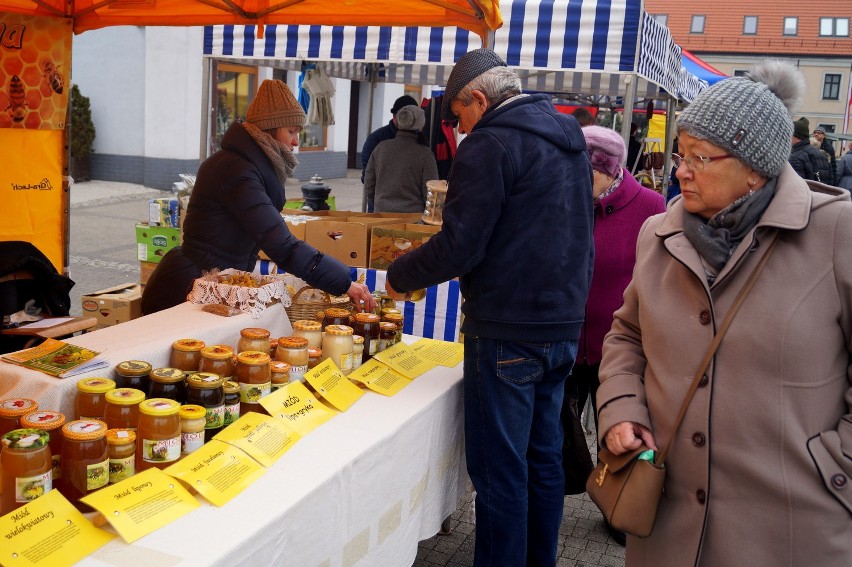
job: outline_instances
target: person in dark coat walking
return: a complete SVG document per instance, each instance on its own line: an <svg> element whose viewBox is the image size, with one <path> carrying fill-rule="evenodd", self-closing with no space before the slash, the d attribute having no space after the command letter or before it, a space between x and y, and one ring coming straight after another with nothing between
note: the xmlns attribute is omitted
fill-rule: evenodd
<svg viewBox="0 0 852 567"><path fill-rule="evenodd" d="M804 179L828 183L833 177L828 160L819 149L811 145L809 131L809 121L803 117L793 122L793 130L791 152L789 158L789 162L797 174Z"/></svg>
<svg viewBox="0 0 852 567"><path fill-rule="evenodd" d="M812 134L819 144L818 148L827 154L829 160L830 170L829 169L830 178L822 181L825 183L838 186L836 173L837 169L837 163L834 146L827 137L824 128L820 127L817 127Z"/></svg>
<svg viewBox="0 0 852 567"><path fill-rule="evenodd" d="M404 95L396 99L391 109L392 118L388 123L372 132L366 139L362 148L361 157L362 170L361 175L361 183L365 182L366 169L373 151L381 142L393 139L396 135L398 129L396 121L396 115L399 110L406 106L419 104L414 98L408 95Z"/></svg>

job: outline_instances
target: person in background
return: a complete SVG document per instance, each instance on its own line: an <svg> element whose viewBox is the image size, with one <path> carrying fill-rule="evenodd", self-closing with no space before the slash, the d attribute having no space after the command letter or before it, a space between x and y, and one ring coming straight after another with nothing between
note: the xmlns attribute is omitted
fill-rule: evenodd
<svg viewBox="0 0 852 567"><path fill-rule="evenodd" d="M827 157L817 148L810 143L809 122L807 118L803 117L793 122L793 133L791 137L791 150L789 156L789 161L795 172L804 179L826 183L834 175L829 173L829 162Z"/></svg>
<svg viewBox="0 0 852 567"><path fill-rule="evenodd" d="M852 141L846 143L846 150L844 154L837 163L836 175L838 180L837 186L852 192Z"/></svg>
<svg viewBox="0 0 852 567"><path fill-rule="evenodd" d="M636 122L631 122L631 126L630 135L628 139L626 165L629 170L631 175L634 175L640 168L638 164L642 151L642 143L637 139L638 125Z"/></svg>
<svg viewBox="0 0 852 567"><path fill-rule="evenodd" d="M566 473L577 469L567 459L577 458L577 450L581 461L587 460L589 469L586 478L591 471L591 461L582 431L580 413L587 398L591 393L593 409L599 382L598 373L604 336L610 329L613 313L621 305L623 293L631 279L636 256L635 249L640 228L646 219L653 215L665 212L666 208L662 195L644 187L623 167L626 150L621 134L601 126L587 126L583 130L593 170L594 221L594 245L595 251L593 277L586 306L586 315L580 338L577 359L571 376L565 383L565 396L561 416L566 443L563 447L563 460ZM625 534L607 525L608 531L615 541L621 545L625 543ZM567 445L573 438L575 446Z"/></svg>
<svg viewBox="0 0 852 567"><path fill-rule="evenodd" d="M361 183L365 182L366 169L373 151L381 142L393 139L397 134L396 114L403 107L411 105L418 105L418 102L412 97L408 95L404 95L396 99L390 111L392 115L391 120L385 125L373 131L366 139L362 148L361 157L362 168L361 177Z"/></svg>
<svg viewBox="0 0 852 567"><path fill-rule="evenodd" d="M165 255L152 274L143 291L141 306L143 314L150 314L176 305L185 301L195 279L208 270L232 268L253 272L260 250L264 251L280 268L333 295L348 295L356 305L371 310L376 304L367 286L350 280L349 267L292 236L280 214L285 202L284 184L298 163L293 152L305 121L305 113L285 83L277 80L264 80L247 110L245 122L234 122L222 137L222 148L201 164L188 206L183 229L183 243Z"/></svg>
<svg viewBox="0 0 852 567"><path fill-rule="evenodd" d="M640 230L634 274L604 342L598 393L599 441L616 455L639 448L642 442L655 451L672 442L665 463L665 488L649 538L628 537L625 566L793 566L848 567L852 556L852 280L852 257L847 250L852 237L852 203L848 192L799 178L787 161L793 129L792 111L807 87L800 71L787 62L763 61L740 77L731 77L704 90L681 114L677 123L681 156L678 171L682 192L663 215L652 216ZM671 427L704 355L733 302L760 261L772 253L731 324L691 400L677 432Z"/></svg>
<svg viewBox="0 0 852 567"><path fill-rule="evenodd" d="M835 174L837 169L835 150L833 145L826 135L825 129L821 127L817 127L812 134L818 143L818 148L828 155L831 176L830 179L822 181L831 185L837 185L837 179Z"/></svg>
<svg viewBox="0 0 852 567"><path fill-rule="evenodd" d="M583 107L579 107L574 110L572 114L577 121L581 127L584 127L595 124L595 118L592 114L587 108Z"/></svg>
<svg viewBox="0 0 852 567"><path fill-rule="evenodd" d="M443 120L458 120L458 132L468 135L460 144L449 176L442 230L419 247L396 259L387 271L386 291L396 299L411 297L409 293L459 276L463 298L465 441L467 466L475 491L476 527L474 565L518 567L529 565L553 567L563 510L562 431L559 419L565 381L574 362L592 270L592 174L583 134L574 118L557 112L546 94L522 95L520 79L491 49L475 49L461 57L449 76L442 106Z"/></svg>
<svg viewBox="0 0 852 567"><path fill-rule="evenodd" d="M426 181L439 179L435 157L428 147L419 143L420 132L425 124L425 112L415 104L400 108L395 117L398 130L394 139L388 140L376 147L371 156L366 171L364 186L367 201L374 203L374 212L391 212L424 213L427 195Z"/></svg>

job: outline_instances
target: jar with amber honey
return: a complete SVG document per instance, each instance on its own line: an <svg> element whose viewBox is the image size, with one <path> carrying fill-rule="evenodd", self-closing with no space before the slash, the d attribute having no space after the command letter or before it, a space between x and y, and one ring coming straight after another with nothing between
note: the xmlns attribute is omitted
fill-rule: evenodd
<svg viewBox="0 0 852 567"><path fill-rule="evenodd" d="M184 403L186 396L185 375L184 371L176 368L158 368L152 370L149 375L150 383L148 393L148 398L166 398L175 400L180 404Z"/></svg>
<svg viewBox="0 0 852 567"><path fill-rule="evenodd" d="M19 428L4 434L0 440L2 447L0 451L0 467L3 473L0 482L0 515L5 515L49 492L53 487L51 453L48 445L49 435L46 431L38 429Z"/></svg>
<svg viewBox="0 0 852 567"><path fill-rule="evenodd" d="M308 341L303 337L288 336L279 338L278 346L276 349L276 360L290 364L290 381L299 381L304 382L304 375L308 367L309 358L307 349Z"/></svg>
<svg viewBox="0 0 852 567"><path fill-rule="evenodd" d="M131 388L117 388L107 392L103 420L107 425L109 429L116 428L123 428L130 429L135 431L137 427L139 418L139 405L145 398L145 393L137 389Z"/></svg>
<svg viewBox="0 0 852 567"><path fill-rule="evenodd" d="M323 329L330 325L344 325L349 326L350 322L350 310L339 308L327 308L324 313L323 325Z"/></svg>
<svg viewBox="0 0 852 567"><path fill-rule="evenodd" d="M322 340L322 326L320 322L308 320L297 320L292 323L293 331L293 336L300 336L306 338L308 341L308 348L320 348Z"/></svg>
<svg viewBox="0 0 852 567"><path fill-rule="evenodd" d="M387 322L395 324L397 327L396 336L394 340L394 344L398 343L402 341L402 337L404 322L404 315L396 309L390 310L386 309L382 314L382 322Z"/></svg>
<svg viewBox="0 0 852 567"><path fill-rule="evenodd" d="M270 363L271 381L271 393L282 387L286 386L290 381L290 371L291 367L287 362L274 361Z"/></svg>
<svg viewBox="0 0 852 567"><path fill-rule="evenodd" d="M133 388L144 392L148 392L149 382L149 374L152 368L151 364L147 362L139 360L132 360L119 363L114 369L116 388Z"/></svg>
<svg viewBox="0 0 852 567"><path fill-rule="evenodd" d="M204 407L206 411L205 420L205 442L207 442L224 427L224 391L223 386L224 380L217 374L201 372L190 375L187 379L187 403Z"/></svg>
<svg viewBox="0 0 852 567"><path fill-rule="evenodd" d="M232 347L225 345L212 345L204 348L201 352L201 360L199 366L199 371L201 372L217 374L225 380L231 379L234 374L234 353Z"/></svg>
<svg viewBox="0 0 852 567"><path fill-rule="evenodd" d="M240 336L237 347L237 353L248 351L257 351L270 354L270 343L269 345L270 333L268 330L260 328L245 328L240 331Z"/></svg>
<svg viewBox="0 0 852 567"><path fill-rule="evenodd" d="M136 470L140 472L152 468L164 469L179 459L181 454L181 424L179 414L180 403L166 398L154 398L146 400L139 404L139 425L137 429Z"/></svg>
<svg viewBox="0 0 852 567"><path fill-rule="evenodd" d="M326 326L322 349L323 353L323 360L330 359L345 375L352 371L353 337L353 328L345 325L330 325Z"/></svg>
<svg viewBox="0 0 852 567"><path fill-rule="evenodd" d="M75 419L103 419L104 411L106 404L106 393L116 388L116 383L111 379L99 377L81 379L77 384L77 391L75 399Z"/></svg>
<svg viewBox="0 0 852 567"><path fill-rule="evenodd" d="M397 332L397 327L394 323L388 322L380 322L380 332L378 348L377 350L380 352L389 348L395 344Z"/></svg>
<svg viewBox="0 0 852 567"><path fill-rule="evenodd" d="M227 381L223 383L224 401L224 416L223 427L226 427L239 419L241 410L240 384L235 381Z"/></svg>
<svg viewBox="0 0 852 567"><path fill-rule="evenodd" d="M62 413L52 411L38 410L38 411L30 413L20 418L21 427L25 429L36 429L46 431L49 435L49 445L52 461L52 475L54 483L61 477L61 461L62 441L61 428L67 420Z"/></svg>
<svg viewBox="0 0 852 567"><path fill-rule="evenodd" d="M109 484L114 484L132 476L136 473L136 441L137 437L136 432L128 429L110 429L105 432L105 437L107 441L109 462Z"/></svg>
<svg viewBox="0 0 852 567"><path fill-rule="evenodd" d="M260 399L268 395L271 391L270 357L267 353L249 350L239 353L237 357L236 374L237 381L240 385L240 416L250 411L261 413L266 413L260 403Z"/></svg>
<svg viewBox="0 0 852 567"><path fill-rule="evenodd" d="M368 312L356 313L353 318L354 320L353 324L354 334L364 337L364 348L362 358L363 363L367 361L378 352L379 332L379 326L380 320L378 315Z"/></svg>
<svg viewBox="0 0 852 567"><path fill-rule="evenodd" d="M65 424L62 428L63 441L62 464L62 477L57 485L59 490L79 511L88 512L94 511L91 507L79 501L79 499L107 485L109 480L109 464L108 447L105 435L108 428L105 422L98 420L75 420Z"/></svg>
<svg viewBox="0 0 852 567"><path fill-rule="evenodd" d="M170 367L177 368L186 372L196 372L199 368L201 357L201 351L206 345L204 341L188 338L176 340L172 345L169 364Z"/></svg>
<svg viewBox="0 0 852 567"><path fill-rule="evenodd" d="M20 429L20 417L37 410L38 406L37 401L27 398L11 398L0 400L0 436L13 430Z"/></svg>
<svg viewBox="0 0 852 567"><path fill-rule="evenodd" d="M323 360L322 355L322 348L312 348L308 347L308 370L312 369L315 367Z"/></svg>
<svg viewBox="0 0 852 567"><path fill-rule="evenodd" d="M179 415L181 422L181 451L182 455L187 455L201 448L204 443L206 409L198 405L185 405L180 407L179 411Z"/></svg>

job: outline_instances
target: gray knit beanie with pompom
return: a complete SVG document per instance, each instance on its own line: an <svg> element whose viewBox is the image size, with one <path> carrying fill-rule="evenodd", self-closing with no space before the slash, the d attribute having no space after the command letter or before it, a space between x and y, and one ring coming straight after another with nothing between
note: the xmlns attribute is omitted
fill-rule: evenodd
<svg viewBox="0 0 852 567"><path fill-rule="evenodd" d="M764 177L771 178L779 174L789 158L793 131L792 115L800 103L806 87L803 75L795 66L785 62L773 60L765 60L753 66L744 77L733 77L719 82L702 92L682 113L678 121L678 129L700 139L706 140L734 155Z"/></svg>

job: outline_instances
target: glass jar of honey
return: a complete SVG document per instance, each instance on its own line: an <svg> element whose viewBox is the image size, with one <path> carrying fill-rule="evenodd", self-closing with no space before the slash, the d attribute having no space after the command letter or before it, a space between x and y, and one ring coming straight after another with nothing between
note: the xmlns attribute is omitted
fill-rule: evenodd
<svg viewBox="0 0 852 567"><path fill-rule="evenodd" d="M108 428L105 422L98 420L75 420L65 424L62 428L63 441L62 464L62 477L58 483L59 491L79 510L83 512L94 511L91 507L79 501L80 498L107 485L109 480L109 466L108 447L105 435Z"/></svg>
<svg viewBox="0 0 852 567"><path fill-rule="evenodd" d="M385 310L382 315L382 321L392 323L397 326L396 336L394 340L394 344L398 343L402 341L402 337L404 322L404 317L402 313L395 309L393 310Z"/></svg>
<svg viewBox="0 0 852 567"><path fill-rule="evenodd" d="M109 471L109 484L114 484L132 476L136 473L136 441L137 437L136 432L128 429L108 429L105 434L108 447Z"/></svg>
<svg viewBox="0 0 852 567"><path fill-rule="evenodd" d="M293 331L293 336L300 336L306 338L308 341L308 348L320 348L322 340L322 326L320 322L308 320L297 320L292 323Z"/></svg>
<svg viewBox="0 0 852 567"><path fill-rule="evenodd" d="M290 381L299 381L304 382L304 373L307 371L309 358L307 348L308 341L303 337L288 336L279 338L279 343L276 352L276 360L290 364Z"/></svg>
<svg viewBox="0 0 852 567"><path fill-rule="evenodd" d="M271 378L271 393L282 387L286 386L290 381L290 371L291 367L287 362L273 361L270 366Z"/></svg>
<svg viewBox="0 0 852 567"><path fill-rule="evenodd" d="M0 436L4 435L9 432L20 428L20 417L37 410L38 406L37 401L26 398L10 398L8 399L0 400Z"/></svg>
<svg viewBox="0 0 852 567"><path fill-rule="evenodd" d="M396 324L389 322L380 322L380 333L378 351L380 352L389 348L395 344L397 332L397 328Z"/></svg>
<svg viewBox="0 0 852 567"><path fill-rule="evenodd" d="M268 330L260 328L245 328L240 331L240 336L237 347L237 353L248 351L257 351L270 354L270 346L269 342L270 334Z"/></svg>
<svg viewBox="0 0 852 567"><path fill-rule="evenodd" d="M149 374L152 368L151 364L147 362L139 360L131 360L119 363L114 369L116 386L118 388L133 388L147 393L149 384Z"/></svg>
<svg viewBox="0 0 852 567"><path fill-rule="evenodd" d="M181 426L179 414L180 403L166 398L154 398L143 401L139 406L139 425L137 431L136 468L138 472L153 468L164 469L179 459L181 454Z"/></svg>
<svg viewBox="0 0 852 567"><path fill-rule="evenodd" d="M373 313L365 312L363 313L355 313L353 326L354 334L364 337L364 348L361 361L366 362L378 352L379 330L379 325L380 321L379 316Z"/></svg>
<svg viewBox="0 0 852 567"><path fill-rule="evenodd" d="M2 436L0 454L0 467L3 473L0 479L0 515L5 515L47 493L53 488L51 453L49 447L49 435L45 430L24 428L10 431Z"/></svg>
<svg viewBox="0 0 852 567"><path fill-rule="evenodd" d="M172 345L170 357L169 366L175 368L188 372L194 372L198 371L201 358L201 351L206 345L204 341L188 338L176 340Z"/></svg>
<svg viewBox="0 0 852 567"><path fill-rule="evenodd" d="M49 436L49 445L52 461L52 477L55 484L61 476L61 460L62 442L61 427L65 424L66 418L62 413L50 411L41 410L27 414L20 418L21 429L36 429L46 431Z"/></svg>
<svg viewBox="0 0 852 567"><path fill-rule="evenodd" d="M315 320L321 324L321 328L324 329L325 311L326 310L320 310L316 312L314 316L314 320Z"/></svg>
<svg viewBox="0 0 852 567"><path fill-rule="evenodd" d="M237 381L240 385L240 416L250 411L261 413L266 413L260 403L260 399L268 395L271 391L270 356L265 352L247 350L238 354L235 374Z"/></svg>
<svg viewBox="0 0 852 567"><path fill-rule="evenodd" d="M217 374L225 380L231 379L234 374L234 353L232 347L225 345L212 345L204 348L201 352L201 360L199 366L199 371L201 372Z"/></svg>
<svg viewBox="0 0 852 567"><path fill-rule="evenodd" d="M103 419L106 402L105 394L111 390L116 389L116 383L111 379L99 377L81 379L77 384L77 390L75 400L75 419Z"/></svg>
<svg viewBox="0 0 852 567"><path fill-rule="evenodd" d="M325 331L322 348L323 354L323 360L327 359L331 359L335 364L345 375L352 371L352 366L353 340L353 328L345 325L327 325Z"/></svg>
<svg viewBox="0 0 852 567"><path fill-rule="evenodd" d="M223 387L224 381L219 375L212 373L200 372L190 375L187 379L187 403L204 407L206 412L205 419L205 442L207 442L224 427L224 391Z"/></svg>
<svg viewBox="0 0 852 567"><path fill-rule="evenodd" d="M359 335L353 335L353 345L352 368L354 370L358 368L362 365L363 361L364 342L364 338Z"/></svg>
<svg viewBox="0 0 852 567"><path fill-rule="evenodd" d="M181 455L187 455L201 448L204 442L206 409L198 405L183 405L179 410L179 415L181 422Z"/></svg>
<svg viewBox="0 0 852 567"><path fill-rule="evenodd" d="M315 367L323 360L322 355L322 348L312 348L308 347L308 370L309 370Z"/></svg>
<svg viewBox="0 0 852 567"><path fill-rule="evenodd" d="M117 388L106 393L106 405L104 411L103 421L105 421L108 429L117 428L123 428L130 429L135 431L137 427L139 418L139 405L145 398L144 392L133 388Z"/></svg>
<svg viewBox="0 0 852 567"><path fill-rule="evenodd" d="M235 381L227 381L223 383L224 401L224 417L223 428L227 426L239 419L241 410L240 384Z"/></svg>
<svg viewBox="0 0 852 567"><path fill-rule="evenodd" d="M184 371L176 368L158 368L152 370L149 375L150 383L148 391L148 398L166 398L175 400L180 404L184 404L186 396L185 375Z"/></svg>
<svg viewBox="0 0 852 567"><path fill-rule="evenodd" d="M329 325L344 325L348 326L350 323L350 310L339 308L327 308L324 313L323 328L324 329Z"/></svg>

